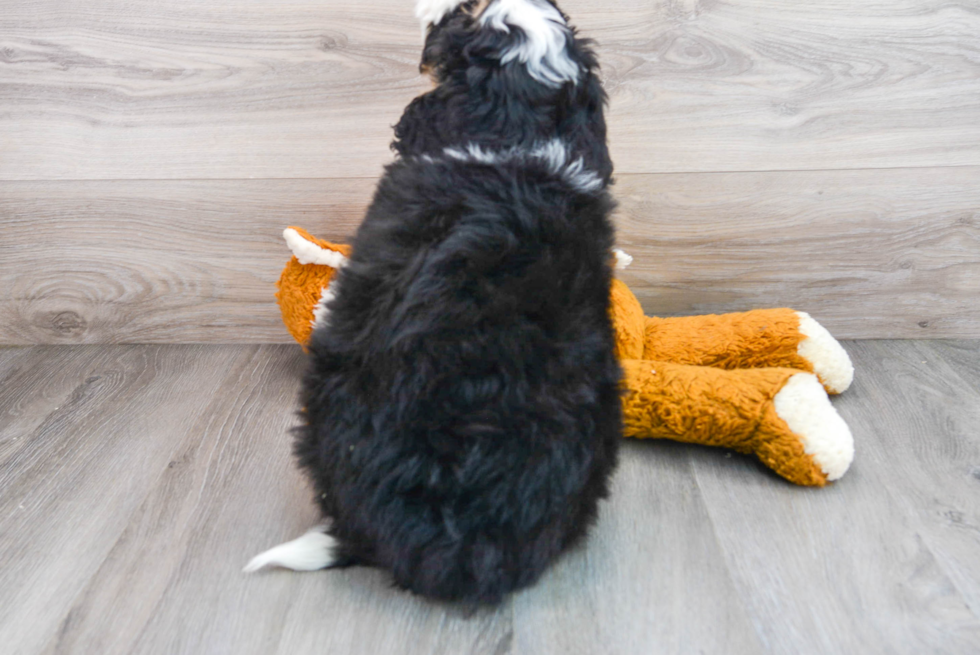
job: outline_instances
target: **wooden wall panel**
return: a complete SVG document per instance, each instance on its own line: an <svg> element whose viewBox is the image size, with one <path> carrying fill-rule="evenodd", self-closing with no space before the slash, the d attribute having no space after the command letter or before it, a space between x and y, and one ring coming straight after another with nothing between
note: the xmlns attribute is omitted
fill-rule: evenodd
<svg viewBox="0 0 980 655"><path fill-rule="evenodd" d="M389 152L390 129L407 100L428 87L416 70L420 39L410 0L324 1L302 4L272 0L234 0L216 5L184 0L161 4L148 0L10 0L0 15L0 344L169 341L258 342L287 340L270 297L286 253L278 237L283 225L299 222L335 239L352 234ZM610 139L619 178L621 241L638 260L626 276L649 311L668 316L788 304L811 312L843 337L978 336L977 221L980 195L980 7L956 0L818 0L806 4L765 0L563 0L562 6L599 45L610 101Z"/></svg>
<svg viewBox="0 0 980 655"><path fill-rule="evenodd" d="M780 0L629 0L611 11L588 11L579 22L601 41L606 84L611 96L610 141L621 172L750 171L980 165L980 4L950 0L818 0L795 2ZM600 4L583 0L582 6L596 7Z"/></svg>
<svg viewBox="0 0 980 655"><path fill-rule="evenodd" d="M417 73L420 38L410 2L319 3L315 5L163 3L142 0L77 4L43 1L18 3L0 17L0 179L195 179L377 176L390 156L391 125L398 120L403 105L429 85Z"/></svg>
<svg viewBox="0 0 980 655"><path fill-rule="evenodd" d="M620 243L636 260L622 276L635 290L648 313L671 315L714 313L784 305L809 312L841 338L895 338L980 337L980 167L957 168L624 176L616 190L621 202Z"/></svg>
<svg viewBox="0 0 980 655"><path fill-rule="evenodd" d="M289 340L279 319L273 295L278 274L290 255L281 238L282 229L290 223L314 227L323 238L341 239L354 231L373 190L374 180L285 180L277 181L189 181L36 182L0 184L0 213L4 238L0 244L0 343L61 343L272 342Z"/></svg>
<svg viewBox="0 0 980 655"><path fill-rule="evenodd" d="M636 260L624 276L650 313L672 316L787 305L810 312L842 338L980 337L980 167L962 168L620 176L615 189L621 205L617 216L620 243ZM375 184L370 178L337 180L38 182L0 182L0 344L129 342L289 342L273 298L275 281L289 255L279 236L285 225L298 224L330 240L348 239L360 221Z"/></svg>
<svg viewBox="0 0 980 655"><path fill-rule="evenodd" d="M239 0L215 5L201 2L16 0L4 3L0 30L0 179L140 179L374 177L389 158L390 129L407 101L428 86L418 74L419 32L409 0L373 0L296 4ZM597 38L610 97L610 137L620 173L821 169L963 165L980 165L980 6L956 0L820 0L792 3L769 0L565 0L562 5L585 34Z"/></svg>

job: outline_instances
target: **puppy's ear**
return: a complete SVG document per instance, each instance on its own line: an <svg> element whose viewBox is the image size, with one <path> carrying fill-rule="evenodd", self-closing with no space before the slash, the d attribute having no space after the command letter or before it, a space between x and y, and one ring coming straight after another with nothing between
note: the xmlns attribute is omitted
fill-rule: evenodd
<svg viewBox="0 0 980 655"><path fill-rule="evenodd" d="M462 56L462 51L476 27L472 11L473 2L463 2L444 14L435 22L423 26L424 34L424 45L419 69L421 73L429 75L437 80L441 79L443 72L452 67L456 59Z"/></svg>
<svg viewBox="0 0 980 655"><path fill-rule="evenodd" d="M429 28L436 26L447 16L453 13L464 5L473 5L477 0L417 0L416 4L415 13L420 22L424 38L426 33Z"/></svg>

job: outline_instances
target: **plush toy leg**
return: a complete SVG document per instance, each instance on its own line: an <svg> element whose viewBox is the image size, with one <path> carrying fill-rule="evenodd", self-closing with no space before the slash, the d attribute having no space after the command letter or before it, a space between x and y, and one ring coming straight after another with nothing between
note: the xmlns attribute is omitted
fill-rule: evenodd
<svg viewBox="0 0 980 655"><path fill-rule="evenodd" d="M639 438L663 438L699 444L728 447L740 452L755 454L765 464L787 480L802 485L820 486L843 476L853 457L853 441L849 428L830 403L826 393L814 375L796 370L777 368L727 370L644 360L623 361L625 374L624 413L624 436Z"/></svg>
<svg viewBox="0 0 980 655"><path fill-rule="evenodd" d="M617 337L617 356L621 359L644 359L729 369L769 367L783 367L816 373L829 394L842 393L853 381L853 367L845 350L820 324L806 314L789 309L758 310L742 313L671 318L646 317L636 297L621 280L614 279L611 290L611 314Z"/></svg>
<svg viewBox="0 0 980 655"><path fill-rule="evenodd" d="M848 389L853 379L853 367L845 350L820 324L805 313L783 308L717 315L671 318L645 318L644 358L701 366L711 366L728 369L770 367L784 367L815 373L829 393L836 394Z"/></svg>
<svg viewBox="0 0 980 655"><path fill-rule="evenodd" d="M283 236L294 255L285 267L278 281L276 297L279 303L283 321L292 336L305 348L315 326L325 320L326 304L331 299L330 284L337 269L344 266L350 253L350 246L330 243L312 236L300 228L290 227L284 231Z"/></svg>

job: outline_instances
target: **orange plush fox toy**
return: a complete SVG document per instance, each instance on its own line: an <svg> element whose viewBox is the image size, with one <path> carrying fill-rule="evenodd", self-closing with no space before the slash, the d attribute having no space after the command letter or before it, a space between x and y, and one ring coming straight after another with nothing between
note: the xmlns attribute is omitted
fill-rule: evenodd
<svg viewBox="0 0 980 655"><path fill-rule="evenodd" d="M781 476L795 484L821 486L844 475L853 458L853 442L849 428L830 403L827 393L838 394L849 388L854 370L844 349L820 324L804 313L786 309L757 310L743 313L660 319L645 316L637 299L622 281L613 280L611 311L616 333L617 353L624 370L624 437L660 438L729 448L755 456ZM283 236L294 255L281 274L277 296L284 321L292 336L305 347L315 326L327 320L327 303L332 296L330 284L337 268L345 265L350 247L319 240L297 227L286 228ZM617 266L625 267L631 258L617 251Z"/></svg>

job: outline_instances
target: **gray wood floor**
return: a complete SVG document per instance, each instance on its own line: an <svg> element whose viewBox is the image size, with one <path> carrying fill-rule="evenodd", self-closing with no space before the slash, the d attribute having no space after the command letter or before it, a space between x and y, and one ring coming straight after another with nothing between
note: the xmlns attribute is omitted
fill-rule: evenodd
<svg viewBox="0 0 980 655"><path fill-rule="evenodd" d="M294 398L303 357L296 346L142 345L48 346L0 350L0 637L3 653L601 653L977 653L980 625L980 341L865 341L847 343L859 372L854 387L834 402L853 428L857 445L856 463L842 481L825 489L796 488L769 474L753 460L721 451L668 443L627 443L611 500L604 505L599 525L586 545L559 562L539 585L473 616L392 590L381 572L363 569L302 574L277 571L247 576L238 571L252 554L307 529L316 519L307 487L290 463L288 429L294 422Z"/></svg>

